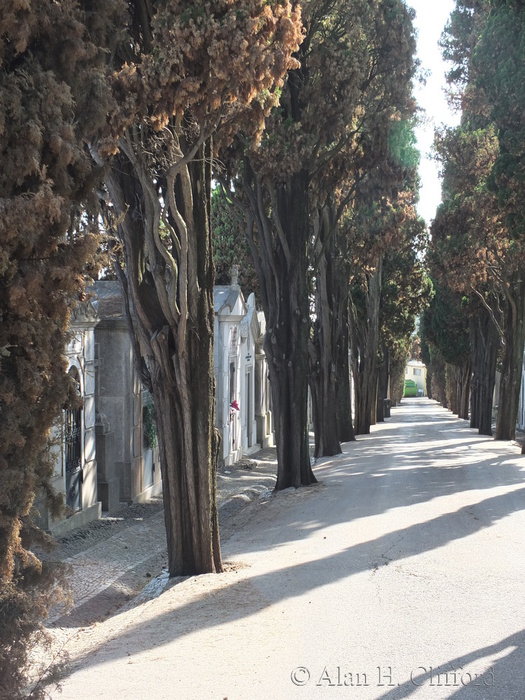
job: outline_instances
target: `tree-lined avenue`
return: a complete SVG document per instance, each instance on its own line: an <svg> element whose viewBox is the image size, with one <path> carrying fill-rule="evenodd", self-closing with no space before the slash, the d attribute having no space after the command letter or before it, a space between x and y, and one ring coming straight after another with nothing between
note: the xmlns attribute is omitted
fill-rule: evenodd
<svg viewBox="0 0 525 700"><path fill-rule="evenodd" d="M480 435L432 401L423 398L404 401L386 422L373 427L371 435L343 446L343 455L318 461L314 471L320 483L309 488L285 490L240 515L235 534L222 545L227 567L225 574L185 578L156 599L104 623L95 633L100 645L93 655L78 663L63 687L62 700L102 697L140 699L154 690L156 698L300 699L347 698L394 700L398 698L503 698L513 700L523 697L524 632L521 612L524 593L525 488L523 484L523 460L516 446L499 443Z"/></svg>

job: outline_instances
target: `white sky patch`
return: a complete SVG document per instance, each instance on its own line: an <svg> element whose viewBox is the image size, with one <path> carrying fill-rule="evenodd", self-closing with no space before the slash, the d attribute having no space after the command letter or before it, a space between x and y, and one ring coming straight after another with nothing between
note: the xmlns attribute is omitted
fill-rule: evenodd
<svg viewBox="0 0 525 700"><path fill-rule="evenodd" d="M413 7L416 12L415 27L418 33L417 50L422 69L429 74L425 85L416 85L416 98L420 107L425 110L426 120L416 131L418 146L421 153L421 163L419 171L421 180L420 201L417 210L429 225L435 215L436 209L441 201L441 184L439 176L439 165L430 158L435 128L445 124L451 126L459 124L460 116L449 109L444 91L446 83L445 76L448 66L443 60L438 42L451 12L455 6L454 0L438 0L434 2L427 0L405 0L407 5Z"/></svg>

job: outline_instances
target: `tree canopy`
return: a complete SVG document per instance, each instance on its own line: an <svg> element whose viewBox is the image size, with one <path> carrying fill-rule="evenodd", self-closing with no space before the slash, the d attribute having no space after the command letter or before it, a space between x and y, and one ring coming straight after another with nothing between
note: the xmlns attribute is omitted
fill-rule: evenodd
<svg viewBox="0 0 525 700"><path fill-rule="evenodd" d="M503 347L501 393L496 438L507 439L514 435L525 337L524 237L522 184L524 131L522 119L523 107L523 9L519 3L494 1L490 4L458 1L444 39L445 56L456 61L449 78L462 109L461 125L442 134L437 143L437 153L443 164L444 178L444 200L432 227L433 248L432 263L434 273L451 289L459 293L475 296L497 330Z"/></svg>

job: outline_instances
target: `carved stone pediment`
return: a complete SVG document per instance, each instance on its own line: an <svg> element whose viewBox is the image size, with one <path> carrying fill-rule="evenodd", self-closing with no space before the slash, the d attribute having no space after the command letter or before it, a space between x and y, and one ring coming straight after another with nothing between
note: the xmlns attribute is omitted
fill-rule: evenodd
<svg viewBox="0 0 525 700"><path fill-rule="evenodd" d="M92 300L88 300L79 303L72 311L70 323L81 324L85 323L90 325L99 321L98 317L97 310Z"/></svg>

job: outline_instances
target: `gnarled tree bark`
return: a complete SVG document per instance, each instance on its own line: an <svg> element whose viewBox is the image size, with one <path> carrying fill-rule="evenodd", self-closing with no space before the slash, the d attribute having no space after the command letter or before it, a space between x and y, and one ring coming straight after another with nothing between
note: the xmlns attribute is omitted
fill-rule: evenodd
<svg viewBox="0 0 525 700"><path fill-rule="evenodd" d="M316 482L310 463L308 421L307 412L309 369L309 334L310 326L306 245L308 227L307 174L302 172L292 175L287 183L280 186L257 175L252 169L249 163L245 161L243 188L247 204L244 209L247 225L247 235L259 281L262 302L267 324L264 346L268 361L275 427L278 468L276 490L309 485ZM270 218L268 214L268 192L272 201Z"/></svg>
<svg viewBox="0 0 525 700"><path fill-rule="evenodd" d="M152 395L156 411L167 535L169 572L171 576L222 571L216 501L216 471L218 448L215 425L215 383L213 369L213 272L210 224L210 145L202 142L194 159L168 168L161 178L148 171L139 144L141 134L130 131L121 141L120 154L113 161L106 182L116 217L116 234L122 245L115 266L124 291L137 362L143 379ZM174 130L172 146L179 149L178 138Z"/></svg>

